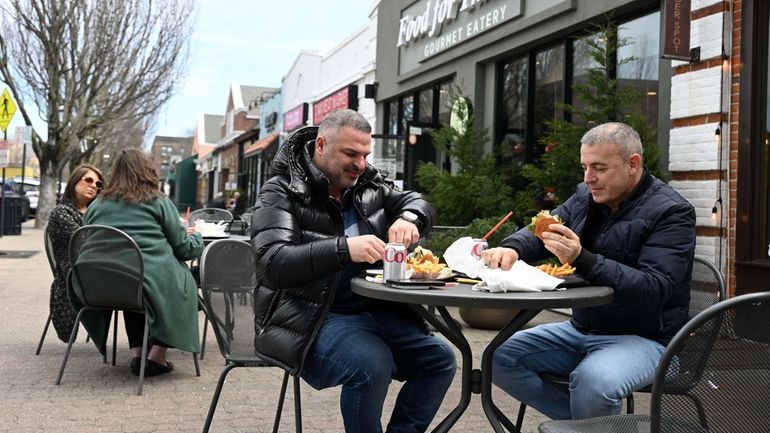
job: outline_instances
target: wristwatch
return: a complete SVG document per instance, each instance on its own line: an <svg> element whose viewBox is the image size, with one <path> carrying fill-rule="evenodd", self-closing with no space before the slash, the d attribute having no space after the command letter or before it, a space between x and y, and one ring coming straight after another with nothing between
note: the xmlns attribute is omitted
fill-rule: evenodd
<svg viewBox="0 0 770 433"><path fill-rule="evenodd" d="M419 227L421 222L417 214L414 213L410 211L404 211L399 217L399 218L416 225Z"/></svg>

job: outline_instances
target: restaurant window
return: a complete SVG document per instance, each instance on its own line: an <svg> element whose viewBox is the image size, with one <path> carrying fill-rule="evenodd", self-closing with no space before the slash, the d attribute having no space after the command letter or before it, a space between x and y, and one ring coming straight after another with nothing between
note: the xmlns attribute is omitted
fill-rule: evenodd
<svg viewBox="0 0 770 433"><path fill-rule="evenodd" d="M497 78L498 92L495 142L500 155L498 159L504 171L512 174L512 187L519 190L522 179L516 180L519 165L538 161L542 146L538 141L547 131L547 121L559 119L580 122L580 116L572 116L564 110L563 104L569 103L579 112L585 112L586 103L574 89L574 84L588 84L588 70L597 67L599 63L590 54L592 42L604 43L580 32L558 43L531 51L516 54L499 63ZM662 124L658 114L668 112L667 95L659 95L660 89L666 89L670 82L661 83L660 75L669 68L662 68L659 59L659 10L620 23L618 33L621 38L625 38L629 44L618 51L618 58L634 56L633 60L617 65L609 65L608 77L619 79L619 85L637 90L638 98L628 109L640 109L653 127L664 130L671 125ZM662 149L667 148L668 136L666 131L659 131L658 140ZM670 75L665 75L666 80L670 80ZM602 37L598 33L594 38Z"/></svg>
<svg viewBox="0 0 770 433"><path fill-rule="evenodd" d="M407 131L407 123L411 123L414 119L413 117L414 113L414 95L410 95L401 99L401 131Z"/></svg>
<svg viewBox="0 0 770 433"><path fill-rule="evenodd" d="M418 122L423 123L433 123L434 99L434 88L422 89L418 94L419 105L418 106Z"/></svg>
<svg viewBox="0 0 770 433"><path fill-rule="evenodd" d="M528 93L528 57L523 57L503 64L501 76L502 88L502 121L503 127L500 148L500 156L501 164L508 166L514 165L518 167L526 162L526 144Z"/></svg>
<svg viewBox="0 0 770 433"><path fill-rule="evenodd" d="M536 143L546 131L546 121L563 118L564 111L561 105L564 101L564 72L565 50L563 44L535 53L535 71L533 123L533 139ZM535 146L534 158L539 154L539 146Z"/></svg>
<svg viewBox="0 0 770 433"><path fill-rule="evenodd" d="M448 124L450 120L450 98L452 82L445 82L438 85L438 124Z"/></svg>
<svg viewBox="0 0 770 433"><path fill-rule="evenodd" d="M386 104L387 114L386 113L387 122L385 134L388 135L395 135L399 134L399 118L398 101L394 100Z"/></svg>
<svg viewBox="0 0 770 433"><path fill-rule="evenodd" d="M572 44L573 50L573 62L572 67L573 85L585 86L588 82L588 71L599 66L599 63L591 56L590 52L592 43L598 43L599 35L592 35L591 37L575 39ZM586 108L586 103L579 93L573 91L571 104L575 107L576 111L583 112ZM572 121L576 123L584 123L584 119L573 117Z"/></svg>
<svg viewBox="0 0 770 433"><path fill-rule="evenodd" d="M620 63L617 68L617 75L618 83L621 88L631 88L639 95L633 107L628 107L627 111L641 109L649 124L657 127L658 119L658 96L659 78L660 16L657 12L621 24L618 30L618 41L626 40L627 45L618 48L618 59L632 59L629 61Z"/></svg>

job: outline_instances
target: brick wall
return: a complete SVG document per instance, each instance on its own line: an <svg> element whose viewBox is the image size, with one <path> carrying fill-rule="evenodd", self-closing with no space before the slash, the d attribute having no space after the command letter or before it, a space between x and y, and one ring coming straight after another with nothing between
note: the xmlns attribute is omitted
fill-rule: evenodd
<svg viewBox="0 0 770 433"><path fill-rule="evenodd" d="M733 12L728 2L716 0L693 0L691 18L691 47L700 47L700 61L692 63L672 61L673 74L671 82L671 116L673 127L670 132L669 153L669 169L672 175L671 185L693 204L696 210L697 240L696 255L714 261L723 271L728 281L728 288L732 291L734 287L733 267L735 246L735 170L729 168L737 163L736 147L738 105L736 101L738 83L735 66L739 55L737 35L740 31L740 1L733 1ZM725 53L731 55L730 62L723 61L723 44ZM723 202L721 210L716 200L721 196ZM718 211L715 219L711 212L716 205ZM715 134L718 128L722 131L719 140Z"/></svg>

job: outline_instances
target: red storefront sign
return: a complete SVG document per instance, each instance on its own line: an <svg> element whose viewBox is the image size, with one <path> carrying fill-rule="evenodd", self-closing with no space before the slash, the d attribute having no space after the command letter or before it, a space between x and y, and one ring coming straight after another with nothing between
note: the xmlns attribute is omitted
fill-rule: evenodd
<svg viewBox="0 0 770 433"><path fill-rule="evenodd" d="M307 120L308 114L308 103L303 103L298 106L290 110L283 114L283 130L288 132L293 130L296 128L305 124Z"/></svg>
<svg viewBox="0 0 770 433"><path fill-rule="evenodd" d="M318 101L313 104L313 125L317 125L321 123L326 116L333 111L340 109L351 108L349 109L357 110L358 97L357 92L358 86L354 84L347 86L340 90Z"/></svg>

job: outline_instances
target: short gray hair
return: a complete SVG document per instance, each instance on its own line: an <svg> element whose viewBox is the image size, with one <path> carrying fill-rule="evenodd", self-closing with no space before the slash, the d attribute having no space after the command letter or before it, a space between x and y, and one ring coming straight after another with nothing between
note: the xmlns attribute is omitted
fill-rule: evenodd
<svg viewBox="0 0 770 433"><path fill-rule="evenodd" d="M336 135L339 130L344 127L349 127L366 134L371 134L372 130L371 126L367 120L359 113L350 109L342 109L331 112L327 115L320 124L318 130L318 136L322 135L329 139Z"/></svg>
<svg viewBox="0 0 770 433"><path fill-rule="evenodd" d="M609 122L596 126L584 134L581 140L581 146L591 146L605 143L614 145L622 159L626 160L636 153L643 157L643 146L639 134L630 126L624 123L616 122Z"/></svg>

